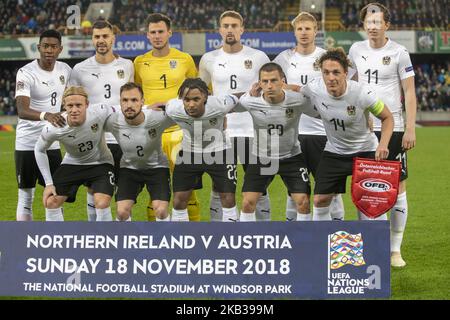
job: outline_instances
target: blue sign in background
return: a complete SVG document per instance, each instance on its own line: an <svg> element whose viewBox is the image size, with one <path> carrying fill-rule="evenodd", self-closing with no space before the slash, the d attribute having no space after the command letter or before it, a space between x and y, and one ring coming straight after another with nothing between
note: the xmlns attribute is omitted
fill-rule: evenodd
<svg viewBox="0 0 450 320"><path fill-rule="evenodd" d="M278 54L282 51L288 49L294 48L296 45L296 40L293 32L273 32L269 33L265 32L247 32L242 35L241 39L241 43L248 46L262 51L268 54ZM216 49L222 45L222 39L219 33L206 33L206 52L211 51Z"/></svg>
<svg viewBox="0 0 450 320"><path fill-rule="evenodd" d="M252 223L158 223L136 222L127 223L47 222L22 223L18 222L0 222L0 296L112 297L159 298L207 297L226 298L341 298L345 297L362 298L390 297L390 278L389 221L362 221L358 222ZM365 264L361 266L346 265L336 270L330 270L329 259L329 236L338 231L344 231L350 234L361 234L364 247L363 254ZM178 239L183 236L187 239L188 248L181 249L176 245L170 248L124 248L124 238L129 236L144 236L146 240L151 236L155 245L160 244L163 237ZM92 268L86 268L87 272L62 272L58 270L46 270L47 262L54 261L60 263L60 259L74 259L79 267L82 260L92 259L97 262L94 274ZM363 293L352 293L351 289L337 288L331 295L329 285L329 274L338 276L347 275L347 284L371 277L372 288L362 289ZM96 248L85 248L61 241L62 236L90 236L98 241L107 236L117 240L117 247L102 248L99 241ZM217 267L214 274L198 274L201 268L193 269L191 274L184 274L184 265L188 260L195 264L200 260L215 263ZM85 292L71 291L67 283L84 286ZM154 261L147 265L145 273L138 268L144 261ZM120 292L118 286L134 288L133 292ZM218 248L225 239L230 248ZM209 246L205 247L202 237L211 240ZM52 245L52 239L61 240L56 246ZM230 288L229 292L217 291L225 287ZM37 249L34 241L41 240ZM370 272L374 269L379 270L375 275ZM225 273L227 262L229 274ZM178 289L170 293L170 288Z"/></svg>

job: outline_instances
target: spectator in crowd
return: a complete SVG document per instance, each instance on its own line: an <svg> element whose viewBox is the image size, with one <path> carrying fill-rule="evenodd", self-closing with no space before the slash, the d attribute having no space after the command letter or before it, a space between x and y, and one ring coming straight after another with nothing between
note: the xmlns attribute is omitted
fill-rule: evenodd
<svg viewBox="0 0 450 320"><path fill-rule="evenodd" d="M446 62L446 65L430 64L423 64L419 65L415 68L416 78L415 76L416 84L416 94L418 98L418 107L420 111L450 111L450 62Z"/></svg>

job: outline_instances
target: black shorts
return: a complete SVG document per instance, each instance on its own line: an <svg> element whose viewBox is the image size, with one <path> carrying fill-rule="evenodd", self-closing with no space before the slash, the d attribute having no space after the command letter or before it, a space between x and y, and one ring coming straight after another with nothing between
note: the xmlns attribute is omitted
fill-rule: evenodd
<svg viewBox="0 0 450 320"><path fill-rule="evenodd" d="M251 153L252 148L253 138L249 137L231 137L231 141L234 154L235 164L239 163L243 164L242 165L245 172L248 164L253 160L254 164L256 161L256 157Z"/></svg>
<svg viewBox="0 0 450 320"><path fill-rule="evenodd" d="M310 193L310 183L306 166L302 152L298 155L282 160L278 160L278 171L274 166L272 161L272 166L276 172L269 174L265 174L262 170L263 168L267 168L271 166L271 164L249 164L245 174L242 192L258 192L263 193L273 179L276 174L280 175L289 193Z"/></svg>
<svg viewBox="0 0 450 320"><path fill-rule="evenodd" d="M117 182L117 179L119 175L120 165L120 163L123 153L121 149L119 144L107 144L107 145L111 152L113 156L114 162L114 166L115 182Z"/></svg>
<svg viewBox="0 0 450 320"><path fill-rule="evenodd" d="M16 177L19 189L32 188L36 187L36 180L40 185L45 186L45 182L41 174L36 162L34 151L21 151L15 150L15 157ZM54 150L47 150L47 156L48 156L51 174L53 175L60 165L62 160L60 149Z"/></svg>
<svg viewBox="0 0 450 320"><path fill-rule="evenodd" d="M204 173L209 173L216 191L220 193L235 193L237 180L236 173L236 166L233 159L227 163L217 163L209 164L209 162L204 160L206 157L210 159L214 158L214 154L188 154L181 151L178 157L183 157L183 159L191 159L184 162L177 158L173 174L173 192L179 192L197 189ZM226 159L226 149L222 153L222 159Z"/></svg>
<svg viewBox="0 0 450 320"><path fill-rule="evenodd" d="M170 173L169 168L159 168L143 170L135 170L127 168L121 168L119 172L118 182L118 186L116 194L116 201L127 200L132 200L136 203L139 194L145 185L150 195L152 200L170 201L171 190L170 189Z"/></svg>
<svg viewBox="0 0 450 320"><path fill-rule="evenodd" d="M76 165L62 164L56 171L53 178L56 191L58 195L67 196L68 198L66 202L75 202L77 192L80 185L84 185L92 189L94 193L103 193L112 196L114 192L114 168L111 164L88 165Z"/></svg>
<svg viewBox="0 0 450 320"><path fill-rule="evenodd" d="M317 169L319 163L324 149L327 141L327 137L319 135L299 135L298 138L300 142L303 156L304 156L305 162L309 172L315 177Z"/></svg>
<svg viewBox="0 0 450 320"><path fill-rule="evenodd" d="M346 189L346 180L347 176L351 176L353 172L352 170L353 166L353 158L356 157L375 159L375 152L364 152L348 155L341 155L325 151L324 151L316 172L314 194L322 194L345 193Z"/></svg>
<svg viewBox="0 0 450 320"><path fill-rule="evenodd" d="M387 160L397 161L401 161L401 170L400 181L406 180L408 176L407 165L407 153L402 147L402 140L404 132L393 132L388 146L389 154ZM379 141L381 137L381 132L377 131L375 133Z"/></svg>

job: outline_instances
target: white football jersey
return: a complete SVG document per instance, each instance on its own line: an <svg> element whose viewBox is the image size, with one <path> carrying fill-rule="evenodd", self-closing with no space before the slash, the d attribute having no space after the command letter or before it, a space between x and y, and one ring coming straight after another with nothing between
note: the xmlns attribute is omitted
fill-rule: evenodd
<svg viewBox="0 0 450 320"><path fill-rule="evenodd" d="M304 86L311 80L323 76L317 64L318 59L327 51L319 47L317 47L310 55L304 55L297 52L295 48L286 50L280 53L273 61L281 66L286 76L288 84L295 84L300 86ZM299 134L312 135L326 135L324 127L321 119L313 118L303 114L300 120L298 130Z"/></svg>
<svg viewBox="0 0 450 320"><path fill-rule="evenodd" d="M38 60L34 60L18 70L16 78L16 90L15 97L22 96L30 97L30 108L39 112L48 112L55 113L61 111L62 97L71 73L71 69L65 62L56 61L54 68L51 72L43 70L38 64ZM15 150L26 151L32 151L47 121L35 121L20 119L19 117L16 129L16 133ZM59 145L56 141L49 149L59 149Z"/></svg>
<svg viewBox="0 0 450 320"><path fill-rule="evenodd" d="M358 76L358 81L370 85L376 92L376 93L390 109L394 118L394 131L404 131L404 122L402 114L402 101L401 103L402 92L401 81L415 75L409 54L405 47L389 39L384 47L376 49L370 47L369 40L357 42L352 45L349 51L349 58L357 72ZM374 118L374 130L381 131L381 122L376 118Z"/></svg>
<svg viewBox="0 0 450 320"><path fill-rule="evenodd" d="M119 57L107 64L102 64L97 62L94 55L74 66L69 82L70 85L83 86L87 92L90 104L102 104L120 106L120 87L128 82L134 82L134 70L133 61ZM105 135L107 143L117 143L112 134L108 133Z"/></svg>
<svg viewBox="0 0 450 320"><path fill-rule="evenodd" d="M310 98L315 109L319 112L323 122L327 136L327 142L324 150L338 154L352 154L360 152L364 152L375 151L378 145L378 141L374 133L370 131L368 122L370 109L379 101L374 89L364 84L350 80L347 81L347 86L346 91L341 97L335 97L329 94L323 80L319 78L312 81L307 85L301 88L301 92Z"/></svg>
<svg viewBox="0 0 450 320"><path fill-rule="evenodd" d="M252 117L254 126L254 135L252 153L257 156L268 158L285 159L301 153L301 148L298 136L298 124L303 112L315 117L320 115L314 110L309 100L301 93L290 91L284 91L285 95L285 100L277 104L272 104L265 100L263 96L253 97L247 93L240 98L240 105L250 112Z"/></svg>
<svg viewBox="0 0 450 320"><path fill-rule="evenodd" d="M204 54L200 60L199 69L199 77L207 83L212 85L212 89L213 95L219 95L236 93L249 91L252 85L258 81L259 77L258 73L261 66L270 61L266 54L261 51L244 45L242 51L235 53L227 53L221 48ZM227 116L227 131L231 137L251 137L253 134L252 118L247 112L242 113L232 113Z"/></svg>
<svg viewBox="0 0 450 320"><path fill-rule="evenodd" d="M208 153L220 151L232 147L228 135L223 129L223 125L226 114L236 106L239 101L237 97L232 95L225 95L223 96L209 96L205 108L205 112L201 117L195 118L188 115L184 108L183 101L178 99L169 100L166 106L166 112L168 116L180 126L183 131L182 149L187 152L202 153Z"/></svg>
<svg viewBox="0 0 450 320"><path fill-rule="evenodd" d="M144 106L142 111L145 117L144 122L139 125L135 126L128 124L122 112L113 113L106 122L105 129L113 134L120 146L123 153L121 160L120 167L137 170L159 168L168 168L168 160L161 147L161 137L164 130L170 126L174 125L174 122L162 111L149 110Z"/></svg>

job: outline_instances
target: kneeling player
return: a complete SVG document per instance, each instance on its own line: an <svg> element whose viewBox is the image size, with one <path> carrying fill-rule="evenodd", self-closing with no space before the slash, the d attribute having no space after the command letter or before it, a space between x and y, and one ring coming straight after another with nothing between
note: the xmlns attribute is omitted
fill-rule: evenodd
<svg viewBox="0 0 450 320"><path fill-rule="evenodd" d="M113 113L108 119L104 129L112 133L123 151L123 156L121 160L116 197L117 205L117 221L131 221L131 210L145 184L152 200L152 205L157 221L169 221L168 208L170 197L170 175L167 159L161 148L161 136L165 129L175 124L161 111L142 109L144 102L142 87L133 83L127 83L120 88L120 103L122 112Z"/></svg>
<svg viewBox="0 0 450 320"><path fill-rule="evenodd" d="M347 175L352 175L353 157L374 158L378 160L386 159L388 155L388 145L393 129L393 117L387 106L377 97L374 90L368 86L351 80L347 80L349 62L345 53L341 48L328 50L318 61L322 72L322 79L315 79L302 88L301 92L311 99L321 116L328 139L317 170L315 187L313 220L331 220L329 207L334 194L345 193ZM369 112L382 121L382 129L381 138L379 144L375 134L369 129ZM385 215L379 219L385 219Z"/></svg>
<svg viewBox="0 0 450 320"><path fill-rule="evenodd" d="M309 200L310 184L308 173L297 135L300 116L304 113L315 117L319 115L304 97L299 93L283 90L285 76L280 66L275 63L267 63L260 68L259 75L259 84L264 94L260 97L253 97L248 94L241 97L240 103L252 116L254 127L253 153L257 158L256 164L249 164L244 179L242 209L240 221L255 221L255 212L257 199L266 189L276 174L280 175L297 206L297 220L310 220Z"/></svg>
<svg viewBox="0 0 450 320"><path fill-rule="evenodd" d="M35 153L36 161L45 181L45 187L43 197L43 202L46 209L46 221L63 221L62 205L65 201L74 203L77 191L80 185L85 185L91 189L94 195L94 199L97 216L97 221L111 221L110 201L114 191L113 157L105 142L103 129L105 121L113 111L113 109L103 105L97 108L89 108L87 92L81 87L69 87L63 94L63 105L66 111L63 115L66 120L66 126L58 128L48 124L44 128L35 147ZM48 157L46 151L54 141L58 141L64 145L66 152L62 164L55 172L53 178L50 172Z"/></svg>
<svg viewBox="0 0 450 320"><path fill-rule="evenodd" d="M223 221L237 221L237 212L235 200L236 176L236 166L234 162L234 157L231 153L231 146L228 136L223 130L223 126L225 115L238 104L238 98L232 95L216 96L208 96L207 84L198 78L185 80L179 90L179 99L171 99L166 106L167 115L173 119L183 130L183 139L180 154L179 152L174 170L173 183L174 198L172 216L172 221L188 221L187 209L187 202L192 191L205 172L210 175L217 190L220 194L221 201L223 208Z"/></svg>

